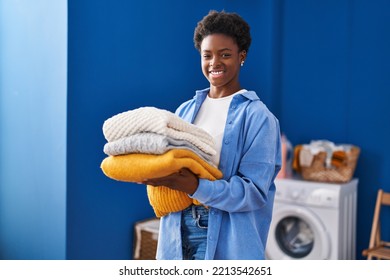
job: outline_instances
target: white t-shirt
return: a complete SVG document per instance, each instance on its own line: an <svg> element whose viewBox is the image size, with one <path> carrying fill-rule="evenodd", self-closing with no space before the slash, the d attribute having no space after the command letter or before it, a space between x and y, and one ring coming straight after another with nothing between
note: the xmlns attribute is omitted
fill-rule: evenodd
<svg viewBox="0 0 390 280"><path fill-rule="evenodd" d="M194 124L208 132L214 139L216 146L215 146L217 153L213 156L212 161L217 167L219 163L225 126L228 112L231 101L235 95L245 92L246 90L243 89L229 96L224 97L220 98L211 98L207 96L200 109L194 121Z"/></svg>

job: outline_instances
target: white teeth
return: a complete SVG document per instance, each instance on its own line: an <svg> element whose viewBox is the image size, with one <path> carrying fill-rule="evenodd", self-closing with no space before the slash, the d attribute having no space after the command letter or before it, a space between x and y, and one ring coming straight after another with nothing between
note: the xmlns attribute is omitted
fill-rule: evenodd
<svg viewBox="0 0 390 280"><path fill-rule="evenodd" d="M218 75L223 73L223 71L211 71L210 73L214 75Z"/></svg>

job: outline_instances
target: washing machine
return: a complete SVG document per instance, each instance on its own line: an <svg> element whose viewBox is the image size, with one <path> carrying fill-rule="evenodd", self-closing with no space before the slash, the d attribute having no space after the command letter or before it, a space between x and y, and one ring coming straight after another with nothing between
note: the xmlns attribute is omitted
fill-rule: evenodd
<svg viewBox="0 0 390 280"><path fill-rule="evenodd" d="M266 249L266 258L272 260L294 259L299 260L356 259L356 225L357 191L358 179L354 179L347 183L341 184L313 182L297 179L275 179L276 190L272 222L271 222Z"/></svg>

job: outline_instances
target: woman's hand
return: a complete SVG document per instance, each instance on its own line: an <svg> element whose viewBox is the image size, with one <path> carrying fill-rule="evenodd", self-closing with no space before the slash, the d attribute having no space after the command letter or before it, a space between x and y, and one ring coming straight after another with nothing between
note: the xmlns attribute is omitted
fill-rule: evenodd
<svg viewBox="0 0 390 280"><path fill-rule="evenodd" d="M146 179L141 183L154 186L165 186L169 188L182 191L190 195L192 195L197 189L199 181L197 176L190 171L190 170L186 168L182 168L177 172L167 176L159 178Z"/></svg>

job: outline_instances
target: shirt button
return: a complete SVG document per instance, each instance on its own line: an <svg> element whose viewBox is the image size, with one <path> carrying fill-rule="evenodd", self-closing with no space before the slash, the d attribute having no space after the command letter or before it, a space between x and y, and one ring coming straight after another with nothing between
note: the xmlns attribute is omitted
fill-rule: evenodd
<svg viewBox="0 0 390 280"><path fill-rule="evenodd" d="M224 142L225 144L229 144L229 140L225 140Z"/></svg>

